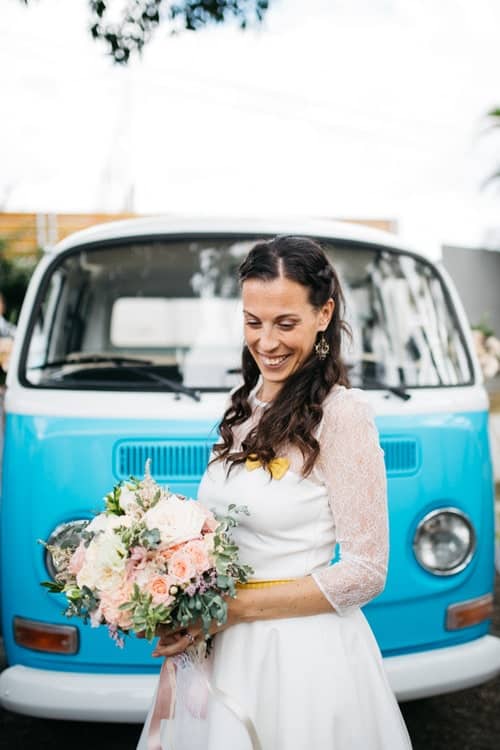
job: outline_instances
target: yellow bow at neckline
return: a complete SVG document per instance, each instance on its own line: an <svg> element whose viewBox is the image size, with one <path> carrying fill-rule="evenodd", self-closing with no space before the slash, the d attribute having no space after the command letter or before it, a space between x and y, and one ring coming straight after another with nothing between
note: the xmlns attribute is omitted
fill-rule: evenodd
<svg viewBox="0 0 500 750"><path fill-rule="evenodd" d="M290 466L290 462L288 458L284 457L277 457L270 460L265 468L268 469L273 479L281 479L287 472ZM245 466L248 471L252 471L260 467L264 467L263 462L253 454L247 458L245 462Z"/></svg>

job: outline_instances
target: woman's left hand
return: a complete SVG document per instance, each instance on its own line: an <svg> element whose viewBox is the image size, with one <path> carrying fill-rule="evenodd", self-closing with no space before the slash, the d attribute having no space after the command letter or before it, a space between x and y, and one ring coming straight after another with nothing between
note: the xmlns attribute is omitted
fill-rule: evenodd
<svg viewBox="0 0 500 750"><path fill-rule="evenodd" d="M159 636L159 639L152 653L153 657L161 657L174 656L185 651L189 647L199 642L205 637L201 625L197 622L189 626L189 628L183 628L175 630L169 629L168 626L159 626L157 631ZM222 625L219 630L223 627Z"/></svg>
<svg viewBox="0 0 500 750"><path fill-rule="evenodd" d="M191 646L198 643L204 639L205 635L200 620L184 628L173 629L166 625L160 625L157 630L159 639L152 653L153 657L171 657L183 652ZM219 625L214 621L209 629L209 635L214 635L239 622L240 618L238 614L239 608L234 598L227 601L228 606L227 621L223 624ZM240 599L240 591L237 598Z"/></svg>

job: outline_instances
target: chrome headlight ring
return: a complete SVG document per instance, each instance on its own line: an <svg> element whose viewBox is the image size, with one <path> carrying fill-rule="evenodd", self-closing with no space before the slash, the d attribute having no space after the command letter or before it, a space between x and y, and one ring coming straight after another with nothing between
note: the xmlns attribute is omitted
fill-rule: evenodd
<svg viewBox="0 0 500 750"><path fill-rule="evenodd" d="M47 541L47 545L54 545L60 547L66 545L73 547L77 547L81 538L81 534L89 523L89 519L76 519L71 521L62 523L53 529ZM45 549L45 565L50 576L54 579L59 571L58 562L51 553L49 549Z"/></svg>
<svg viewBox="0 0 500 750"><path fill-rule="evenodd" d="M465 569L470 562L474 554L477 542L476 533L471 519L462 511L455 507L442 507L433 510L424 516L418 524L413 541L413 550L417 561L422 568L435 575L442 576L454 575Z"/></svg>

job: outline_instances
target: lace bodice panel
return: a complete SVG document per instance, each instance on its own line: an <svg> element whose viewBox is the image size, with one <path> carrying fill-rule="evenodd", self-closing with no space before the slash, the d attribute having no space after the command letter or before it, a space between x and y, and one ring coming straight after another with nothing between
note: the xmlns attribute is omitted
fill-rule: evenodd
<svg viewBox="0 0 500 750"><path fill-rule="evenodd" d="M323 417L316 434L320 444L320 456L308 480L322 485L327 493L340 555L339 561L313 573L312 576L324 595L340 615L363 605L382 592L386 580L388 556L388 525L385 466L371 407L365 401L362 391L336 385L323 404ZM267 404L256 399L254 394L258 389L258 384L249 398L254 411L249 420L235 430L235 449L258 421ZM291 463L290 468L299 475L302 471L303 461L300 451L289 447L285 452Z"/></svg>

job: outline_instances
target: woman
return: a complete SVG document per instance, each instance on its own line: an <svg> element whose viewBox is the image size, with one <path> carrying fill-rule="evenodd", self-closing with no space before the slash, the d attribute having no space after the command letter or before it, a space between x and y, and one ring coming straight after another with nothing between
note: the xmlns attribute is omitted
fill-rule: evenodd
<svg viewBox="0 0 500 750"><path fill-rule="evenodd" d="M336 274L318 243L300 237L280 237L256 244L239 268L244 314L243 385L234 391L220 426L220 441L199 487L199 501L224 513L229 503L245 504L249 511L234 533L241 560L254 568L256 581L240 590L236 598L228 601L229 615L225 626L216 626L211 681L235 701L240 711L253 722L263 750L393 750L412 747L400 711L386 679L378 646L360 608L382 591L385 583L388 547L386 489L383 455L370 409L357 389L351 389L341 354L341 335L347 328L343 320L343 296ZM220 708L209 711L207 748L221 750L251 747L233 738L231 725ZM185 632L163 634L154 652L158 656L175 656L203 637L200 627L192 626ZM341 559L330 564L337 543Z"/></svg>

